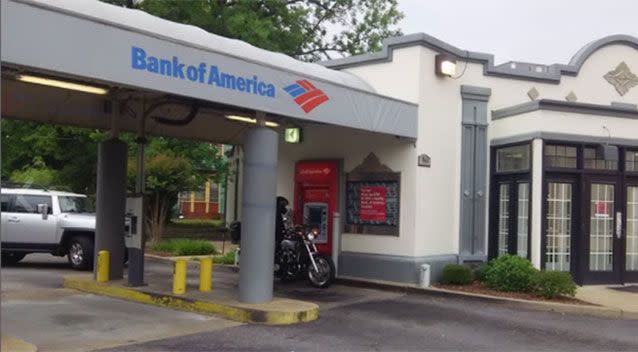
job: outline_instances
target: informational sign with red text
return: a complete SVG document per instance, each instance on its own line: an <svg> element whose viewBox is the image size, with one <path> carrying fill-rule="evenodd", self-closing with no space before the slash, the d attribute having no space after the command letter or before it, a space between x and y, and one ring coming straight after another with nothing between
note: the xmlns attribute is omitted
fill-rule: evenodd
<svg viewBox="0 0 638 352"><path fill-rule="evenodd" d="M386 221L387 212L386 207L387 200L386 193L386 187L382 186L362 186L360 189L360 208L359 219L363 221L378 221L382 222Z"/></svg>

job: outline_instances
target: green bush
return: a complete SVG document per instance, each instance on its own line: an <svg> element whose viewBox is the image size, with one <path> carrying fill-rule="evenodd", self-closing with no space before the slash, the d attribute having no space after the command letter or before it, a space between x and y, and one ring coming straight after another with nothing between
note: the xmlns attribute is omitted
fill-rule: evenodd
<svg viewBox="0 0 638 352"><path fill-rule="evenodd" d="M554 298L560 296L574 296L576 292L577 286L569 273L565 272L540 271L535 274L532 285L534 294L540 295L546 298Z"/></svg>
<svg viewBox="0 0 638 352"><path fill-rule="evenodd" d="M226 255L220 256L222 255L213 257L213 262L216 264L234 264L235 260L235 253L234 251L230 251L225 254Z"/></svg>
<svg viewBox="0 0 638 352"><path fill-rule="evenodd" d="M160 241L151 247L153 248L151 249L162 252L168 252L176 256L205 255L212 255L218 253L214 245L208 241L203 240L181 239L170 239Z"/></svg>
<svg viewBox="0 0 638 352"><path fill-rule="evenodd" d="M498 291L515 292L529 292L532 288L534 278L538 270L534 268L530 261L522 257L510 255L504 255L492 260L486 270L484 283L489 287Z"/></svg>
<svg viewBox="0 0 638 352"><path fill-rule="evenodd" d="M465 266L456 264L448 264L443 268L441 280L442 284L466 285L472 282L472 273L471 269Z"/></svg>
<svg viewBox="0 0 638 352"><path fill-rule="evenodd" d="M489 265L487 264L483 264L479 266L474 270L474 278L480 282L484 282L487 271L489 267Z"/></svg>

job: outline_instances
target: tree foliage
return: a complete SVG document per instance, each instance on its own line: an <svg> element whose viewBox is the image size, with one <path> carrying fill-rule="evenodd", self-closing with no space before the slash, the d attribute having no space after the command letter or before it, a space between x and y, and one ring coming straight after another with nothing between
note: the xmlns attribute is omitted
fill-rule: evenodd
<svg viewBox="0 0 638 352"><path fill-rule="evenodd" d="M230 38L238 39L264 49L283 53L302 60L314 61L348 55L353 55L380 50L384 38L400 35L400 31L396 26L403 17L397 6L397 0L192 0L188 1L176 0L144 0L134 2L135 6L153 15L172 21L197 26L209 32ZM130 4L127 0L102 0L122 6Z"/></svg>
<svg viewBox="0 0 638 352"><path fill-rule="evenodd" d="M203 180L200 174L194 170L192 161L184 156L179 156L169 152L164 151L157 153L152 153L145 158L146 203L145 232L154 243L160 240L164 230L164 225L169 215L170 209L177 200L179 191L195 189L201 185ZM134 188L136 172L136 158L131 158L128 164L129 187Z"/></svg>

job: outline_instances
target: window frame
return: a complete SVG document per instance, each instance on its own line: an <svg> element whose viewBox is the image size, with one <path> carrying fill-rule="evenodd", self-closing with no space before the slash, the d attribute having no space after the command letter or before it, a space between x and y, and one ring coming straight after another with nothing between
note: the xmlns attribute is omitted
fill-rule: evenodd
<svg viewBox="0 0 638 352"><path fill-rule="evenodd" d="M38 214L37 205L46 203L39 203L39 202L35 204L35 211L32 212L18 211L16 206L18 203L18 197L33 198L37 197L42 198L49 198L48 207L48 215L53 215L53 197L50 195L25 194L14 194L11 210L12 213L25 214ZM28 202L31 204L33 203Z"/></svg>
<svg viewBox="0 0 638 352"><path fill-rule="evenodd" d="M522 174L532 173L531 172L533 165L533 161L532 148L531 141L522 142L502 145L492 147L491 160L493 160L490 170L493 175L499 175ZM520 147L521 146L526 146L527 151L528 155L528 164L526 169L513 170L503 171L499 171L498 168L499 161L498 160L498 151L504 149L516 147Z"/></svg>

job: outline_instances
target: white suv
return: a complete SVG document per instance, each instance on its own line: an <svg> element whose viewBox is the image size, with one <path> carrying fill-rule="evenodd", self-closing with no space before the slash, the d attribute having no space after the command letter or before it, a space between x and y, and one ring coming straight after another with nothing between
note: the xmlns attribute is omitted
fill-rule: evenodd
<svg viewBox="0 0 638 352"><path fill-rule="evenodd" d="M50 253L56 256L67 256L70 264L74 269L81 270L92 269L94 250L95 216L92 206L85 195L41 189L21 188L1 188L1 230L2 264L14 264L21 260L29 253L40 252Z"/></svg>

